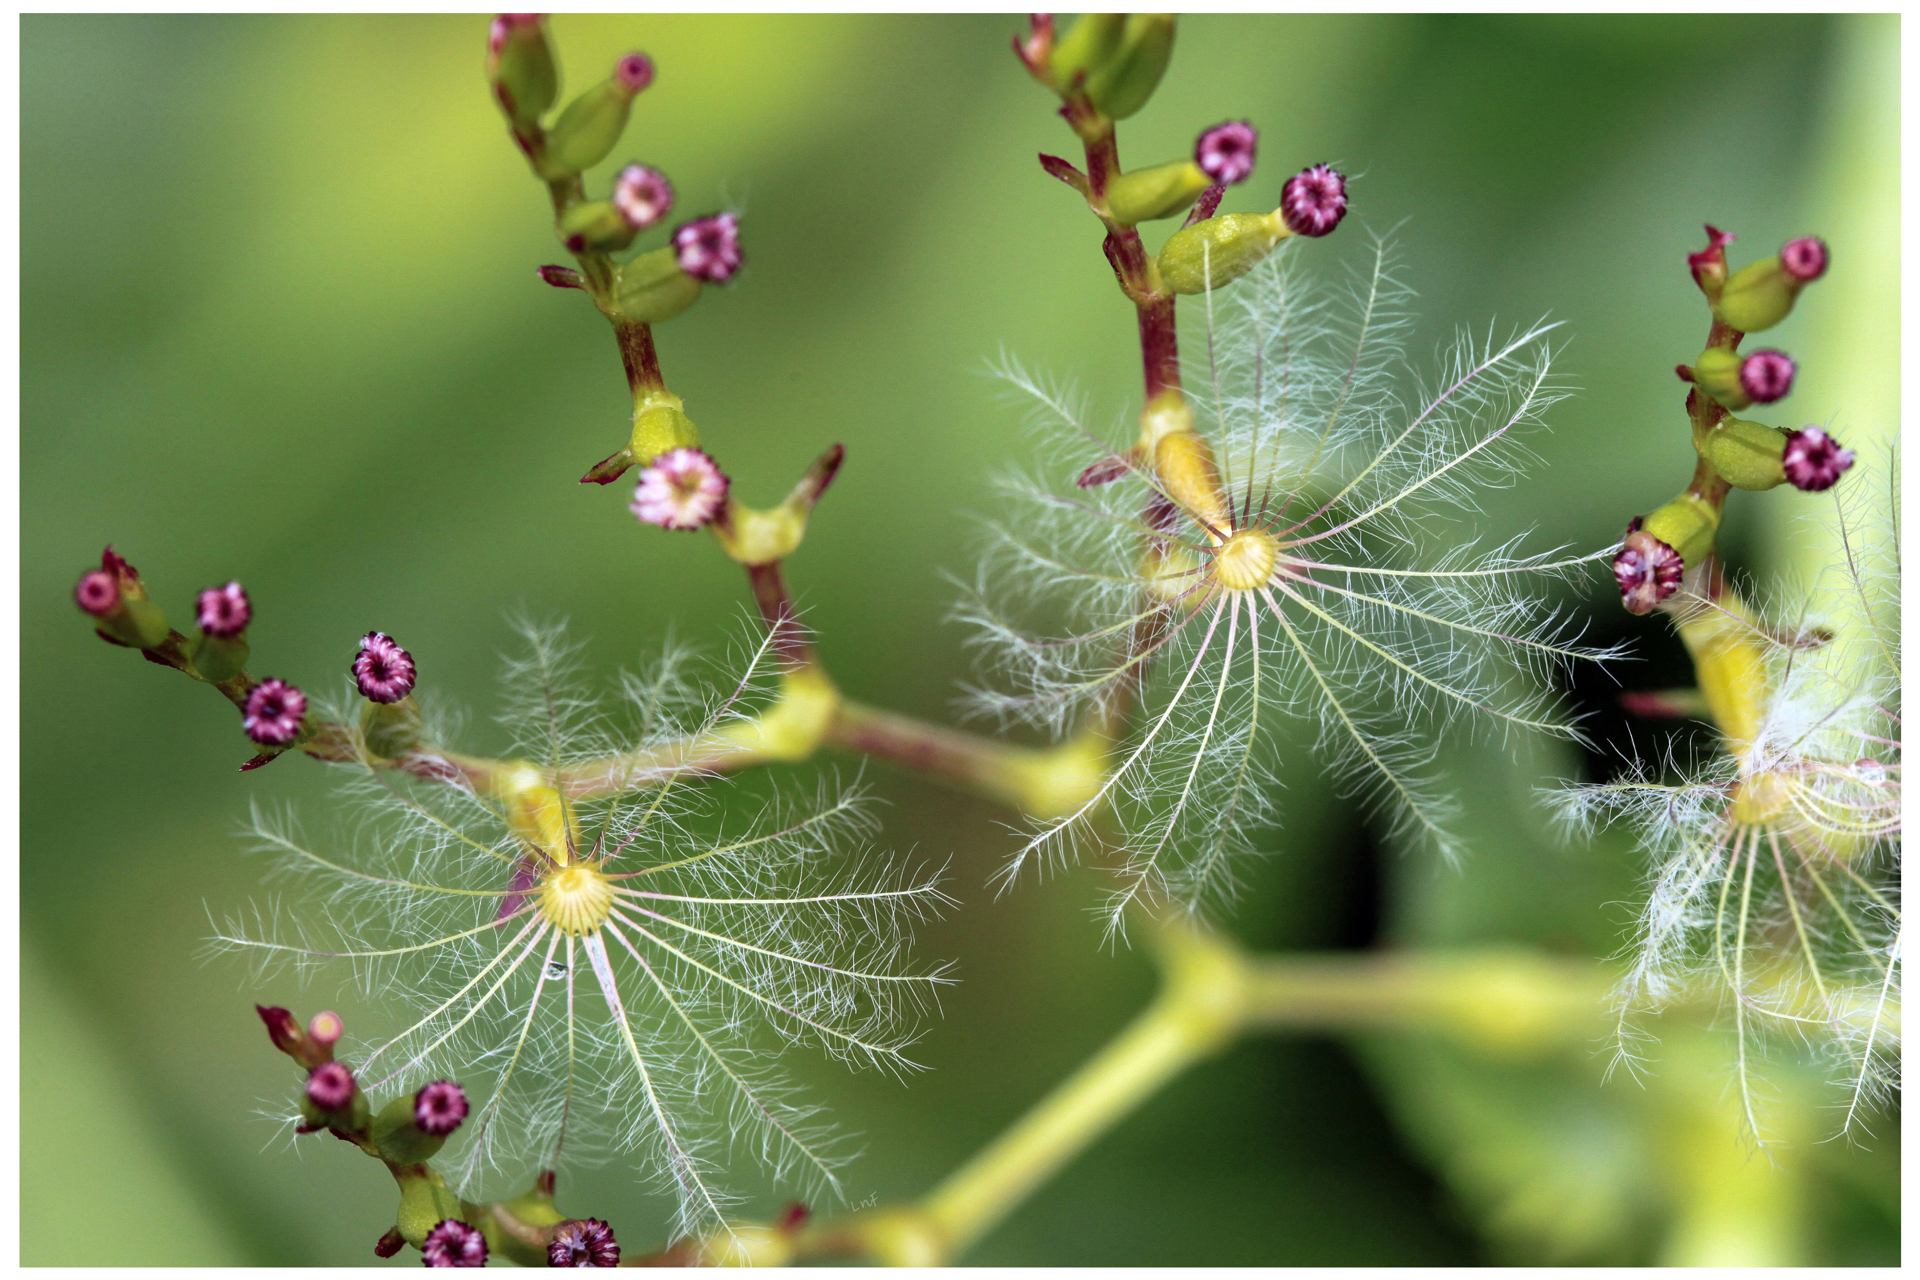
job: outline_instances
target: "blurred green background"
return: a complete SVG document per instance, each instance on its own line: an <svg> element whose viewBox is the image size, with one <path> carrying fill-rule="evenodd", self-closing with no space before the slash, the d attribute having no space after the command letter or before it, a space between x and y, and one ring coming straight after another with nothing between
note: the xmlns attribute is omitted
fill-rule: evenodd
<svg viewBox="0 0 1920 1280"><path fill-rule="evenodd" d="M293 1083L248 1007L255 997L376 1025L396 1014L331 985L251 984L237 963L197 959L206 917L255 895L261 868L234 836L251 796L325 807L326 770L301 760L248 776L235 717L208 693L91 639L67 592L109 539L179 614L200 586L238 577L253 592L255 669L326 688L365 629L392 630L419 656L430 693L468 705L481 750L510 609L571 618L599 668L738 622L743 584L708 542L637 529L619 488L584 490L575 477L624 439L624 389L605 326L579 298L540 287L531 268L562 256L481 81L484 18L25 18L22 60L23 733L22 1250L26 1263L364 1263L392 1208L379 1169L334 1143L279 1149L258 1110ZM1573 338L1562 366L1583 392L1556 411L1532 479L1486 499L1483 528L1593 547L1680 485L1688 450L1671 365L1696 353L1706 324L1682 263L1708 219L1739 233L1736 262L1811 230L1833 242L1834 269L1776 337L1804 361L1791 411L1865 445L1897 425L1897 19L1896 18L1189 18L1159 97L1122 131L1122 156L1139 165L1183 154L1201 125L1244 116L1262 128L1260 170L1227 207L1255 207L1300 165L1330 159L1354 173L1355 226L1394 227L1423 306L1418 354L1460 325L1555 315ZM825 443L845 441L849 461L789 574L850 694L941 717L968 665L944 612L993 472L1029 449L984 367L1001 348L1087 387L1116 419L1138 393L1131 327L1085 212L1031 160L1072 141L1006 48L1014 18L600 17L555 21L563 69L576 89L637 45L661 68L618 152L665 168L685 209L743 208L748 271L661 333L664 367L749 501L773 499ZM1446 1263L1678 1259L1891 1263L1898 1253L1895 1120L1866 1149L1821 1142L1823 1116L1775 1162L1748 1155L1723 1102L1732 1045L1720 1036L1657 1055L1652 1085L1600 1084L1605 1049L1489 1069L1415 1036L1354 1046L1313 1039L1249 1042L1187 1075L1045 1189L967 1259L979 1263ZM894 845L953 855L964 908L925 940L963 973L910 1088L794 1054L794 1068L865 1138L852 1198L913 1196L1009 1121L1129 1017L1153 985L1144 957L1101 951L1088 871L996 900L982 886L1007 841L998 812L879 769ZM1478 747L1456 753L1477 851L1458 872L1374 843L1363 820L1317 785L1304 745L1290 757L1282 852L1255 867L1233 928L1253 944L1292 949L1515 941L1594 958L1618 946L1635 896L1636 856L1618 839L1569 845L1541 819L1537 787L1596 766L1569 751ZM631 1249L657 1241L663 1208L612 1169L570 1179L562 1194L612 1219ZM1734 505L1732 550L1762 572L1780 556L1779 498ZM1671 683L1673 653L1594 582L1595 628L1647 641L1635 683ZM1818 1107L1782 1063L1781 1105Z"/></svg>

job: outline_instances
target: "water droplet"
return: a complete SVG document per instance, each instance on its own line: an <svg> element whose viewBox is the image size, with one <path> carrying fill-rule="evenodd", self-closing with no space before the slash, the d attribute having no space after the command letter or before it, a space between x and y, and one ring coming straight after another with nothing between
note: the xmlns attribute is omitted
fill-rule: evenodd
<svg viewBox="0 0 1920 1280"><path fill-rule="evenodd" d="M1888 777L1886 767L1880 762L1872 758L1862 758L1856 762L1854 767L1857 779L1865 785L1877 787L1883 785Z"/></svg>
<svg viewBox="0 0 1920 1280"><path fill-rule="evenodd" d="M545 972L547 977L551 979L563 978L568 972L568 965L560 961L552 961L547 964Z"/></svg>

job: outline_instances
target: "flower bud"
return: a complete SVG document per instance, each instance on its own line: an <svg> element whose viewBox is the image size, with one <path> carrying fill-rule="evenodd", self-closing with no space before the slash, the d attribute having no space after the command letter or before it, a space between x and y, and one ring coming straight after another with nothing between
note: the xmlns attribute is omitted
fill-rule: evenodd
<svg viewBox="0 0 1920 1280"><path fill-rule="evenodd" d="M1714 305L1717 316L1730 327L1745 332L1756 332L1775 326L1787 317L1801 288L1824 273L1828 262L1826 246L1816 238L1809 237L1787 242L1779 256L1753 263L1730 276Z"/></svg>
<svg viewBox="0 0 1920 1280"><path fill-rule="evenodd" d="M410 653L385 633L372 631L363 636L350 666L359 694L373 702L387 704L396 703L408 696L416 683L417 667Z"/></svg>
<svg viewBox="0 0 1920 1280"><path fill-rule="evenodd" d="M1626 608L1633 614L1646 614L1677 590L1684 572L1684 562L1671 546L1646 533L1641 519L1637 518L1628 527L1622 547L1613 560L1613 570Z"/></svg>
<svg viewBox="0 0 1920 1280"><path fill-rule="evenodd" d="M289 1011L283 1007L255 1005L255 1010L265 1026L274 1047L281 1052L299 1059L306 1040L297 1021Z"/></svg>
<svg viewBox="0 0 1920 1280"><path fill-rule="evenodd" d="M538 268L536 273L542 281L552 287L562 289L586 289L585 279L579 271L556 264L547 264Z"/></svg>
<svg viewBox="0 0 1920 1280"><path fill-rule="evenodd" d="M1739 383L1751 403L1768 404L1776 402L1790 393L1796 373L1795 363L1787 354L1776 349L1764 349L1749 354L1740 364Z"/></svg>
<svg viewBox="0 0 1920 1280"><path fill-rule="evenodd" d="M1688 266L1694 280L1710 301L1717 299L1727 279L1725 246L1733 240L1733 236L1708 224L1704 229L1709 240L1706 249L1688 254Z"/></svg>
<svg viewBox="0 0 1920 1280"><path fill-rule="evenodd" d="M700 279L682 270L677 249L668 246L641 254L619 267L614 287L614 305L622 317L635 323L658 324L686 310L699 296L702 285Z"/></svg>
<svg viewBox="0 0 1920 1280"><path fill-rule="evenodd" d="M673 205L673 188L664 173L647 165L633 164L623 169L616 179L612 201L629 223L638 231L650 227L665 217Z"/></svg>
<svg viewBox="0 0 1920 1280"><path fill-rule="evenodd" d="M556 233L569 252L577 254L613 252L625 248L632 243L637 230L611 201L591 201L574 205L563 212L556 225Z"/></svg>
<svg viewBox="0 0 1920 1280"><path fill-rule="evenodd" d="M406 1243L405 1238L397 1228L391 1228L376 1241L374 1252L378 1258L390 1258L397 1255Z"/></svg>
<svg viewBox="0 0 1920 1280"><path fill-rule="evenodd" d="M1229 121L1214 126L1202 132L1196 141L1194 161L1213 183L1233 186L1250 176L1254 168L1257 146L1257 133L1250 123L1243 121Z"/></svg>
<svg viewBox="0 0 1920 1280"><path fill-rule="evenodd" d="M343 1019L334 1011L323 1011L311 1017L307 1029L308 1040L320 1051L330 1057L333 1049L343 1034Z"/></svg>
<svg viewBox="0 0 1920 1280"><path fill-rule="evenodd" d="M724 509L730 481L709 455L697 448L682 447L668 450L643 469L629 509L640 521L668 529L693 530L711 523Z"/></svg>
<svg viewBox="0 0 1920 1280"><path fill-rule="evenodd" d="M322 1115L335 1115L347 1111L357 1092L357 1086L351 1071L343 1064L333 1061L327 1061L315 1066L310 1073L305 1086L305 1097Z"/></svg>
<svg viewBox="0 0 1920 1280"><path fill-rule="evenodd" d="M429 1267L481 1267L487 1264L488 1247L482 1232L457 1219L450 1218L437 1223L427 1235L422 1246L422 1263Z"/></svg>
<svg viewBox="0 0 1920 1280"><path fill-rule="evenodd" d="M615 1267L620 1265L620 1248L609 1225L601 1219L591 1219L565 1221L555 1227L548 1248L548 1265L554 1267Z"/></svg>
<svg viewBox="0 0 1920 1280"><path fill-rule="evenodd" d="M1128 226L1174 215L1186 209L1213 184L1213 180L1193 160L1184 160L1118 175L1106 186L1107 209L1115 221Z"/></svg>
<svg viewBox="0 0 1920 1280"><path fill-rule="evenodd" d="M1346 180L1343 174L1326 164L1307 167L1289 179L1283 188L1279 212L1289 230L1298 235L1316 238L1331 233L1344 218L1348 205Z"/></svg>
<svg viewBox="0 0 1920 1280"><path fill-rule="evenodd" d="M414 1096L414 1120L416 1125L425 1132L443 1137L456 1131L469 1113L469 1103L463 1089L457 1083L450 1081L436 1081L426 1086Z"/></svg>
<svg viewBox="0 0 1920 1280"><path fill-rule="evenodd" d="M411 1097L399 1096L389 1101L372 1120L371 1137L385 1159L402 1164L424 1163L438 1153L449 1135L456 1131L468 1113L468 1101L461 1087L451 1081L435 1081Z"/></svg>
<svg viewBox="0 0 1920 1280"><path fill-rule="evenodd" d="M1108 13L1088 13L1078 18L1070 28L1053 43L1047 58L1047 72L1054 87L1063 93L1073 89L1077 78L1105 65L1118 51L1125 24L1125 15Z"/></svg>
<svg viewBox="0 0 1920 1280"><path fill-rule="evenodd" d="M490 30L487 75L502 109L513 123L523 125L534 123L551 108L557 96L559 79L552 51L547 40L541 14L503 14L496 17Z"/></svg>
<svg viewBox="0 0 1920 1280"><path fill-rule="evenodd" d="M652 64L644 55L631 54L621 60L610 77L581 94L568 105L547 135L545 156L550 165L562 173L579 173L603 161L612 151L626 125L633 98L652 81Z"/></svg>
<svg viewBox="0 0 1920 1280"><path fill-rule="evenodd" d="M1808 426L1787 435L1782 461L1785 478L1798 489L1809 492L1820 492L1832 487L1855 460L1854 451L1844 448L1822 429L1816 426Z"/></svg>
<svg viewBox="0 0 1920 1280"><path fill-rule="evenodd" d="M1701 451L1720 476L1735 487L1745 490L1762 491L1776 487L1786 479L1782 459L1788 435L1778 428L1734 417L1727 417L1713 427L1704 440Z"/></svg>
<svg viewBox="0 0 1920 1280"><path fill-rule="evenodd" d="M1084 86L1088 98L1099 111L1115 120L1126 119L1143 108L1162 79L1170 61L1175 31L1175 20L1172 14L1137 13L1126 15L1117 50L1099 65L1090 68Z"/></svg>
<svg viewBox="0 0 1920 1280"><path fill-rule="evenodd" d="M96 569L84 574L74 590L76 602L83 611L93 616L103 618L113 613L121 604L121 594L114 575L104 570Z"/></svg>
<svg viewBox="0 0 1920 1280"><path fill-rule="evenodd" d="M201 630L212 635L225 637L236 636L244 630L251 618L250 600L238 582L230 582L221 587L204 589L197 598L196 619Z"/></svg>
<svg viewBox="0 0 1920 1280"><path fill-rule="evenodd" d="M97 620L96 630L104 637L118 643L143 649L153 648L167 640L170 630L163 611L150 600L136 570L108 546L103 551L99 568L84 575L75 588L75 603Z"/></svg>
<svg viewBox="0 0 1920 1280"><path fill-rule="evenodd" d="M725 212L685 222L673 232L672 243L681 270L699 280L714 283L725 283L738 271L743 259L739 241L739 219L736 213Z"/></svg>
<svg viewBox="0 0 1920 1280"><path fill-rule="evenodd" d="M252 740L264 746L285 747L293 743L300 733L307 706L307 697L299 688L276 678L269 678L254 686L247 696L243 708L243 729Z"/></svg>
<svg viewBox="0 0 1920 1280"><path fill-rule="evenodd" d="M1279 214L1223 214L1181 229L1168 239L1159 254L1158 265L1162 286L1178 294L1195 294L1230 283L1258 265L1289 232Z"/></svg>

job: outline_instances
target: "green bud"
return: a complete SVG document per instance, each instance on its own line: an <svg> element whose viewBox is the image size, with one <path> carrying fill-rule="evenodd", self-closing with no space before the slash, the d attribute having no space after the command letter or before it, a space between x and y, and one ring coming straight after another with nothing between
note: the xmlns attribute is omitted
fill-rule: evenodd
<svg viewBox="0 0 1920 1280"><path fill-rule="evenodd" d="M1178 294L1197 294L1239 278L1258 265L1289 232L1278 212L1269 214L1238 214L1220 215L1185 228L1170 237L1159 255L1158 266L1163 286Z"/></svg>
<svg viewBox="0 0 1920 1280"><path fill-rule="evenodd" d="M1688 370L1695 385L1705 394L1726 408L1738 410L1752 403L1742 384L1739 374L1743 357L1727 347L1708 348Z"/></svg>
<svg viewBox="0 0 1920 1280"><path fill-rule="evenodd" d="M395 759L414 749L419 743L422 726L421 716L417 705L410 695L392 703L366 702L361 715L362 734L369 750L380 759Z"/></svg>
<svg viewBox="0 0 1920 1280"><path fill-rule="evenodd" d="M610 201L594 201L574 205L563 213L556 226L557 235L569 251L575 253L600 253L623 249L632 242L637 231Z"/></svg>
<svg viewBox="0 0 1920 1280"><path fill-rule="evenodd" d="M391 1099L373 1118L371 1135L382 1156L395 1163L406 1164L422 1163L432 1158L445 1143L445 1136L426 1133L415 1123L414 1096L404 1094Z"/></svg>
<svg viewBox="0 0 1920 1280"><path fill-rule="evenodd" d="M1126 20L1125 14L1083 14L1055 44L1048 62L1048 70L1055 88L1064 93L1073 88L1076 77L1083 71L1090 76L1096 68L1103 67L1119 48Z"/></svg>
<svg viewBox="0 0 1920 1280"><path fill-rule="evenodd" d="M544 1244L533 1243L528 1237L538 1238L544 1231L527 1231L526 1228L543 1229L553 1227L567 1219L554 1205L550 1182L543 1178L533 1189L517 1197L497 1202L480 1226L487 1237L490 1250L521 1265L543 1267L550 1265ZM503 1229L509 1222L520 1230Z"/></svg>
<svg viewBox="0 0 1920 1280"><path fill-rule="evenodd" d="M1086 84L1087 95L1097 109L1115 120L1128 118L1144 107L1164 75L1170 60L1175 30L1174 16L1170 14L1128 14L1117 54L1100 67L1090 71Z"/></svg>
<svg viewBox="0 0 1920 1280"><path fill-rule="evenodd" d="M1778 256L1747 265L1729 278L1714 305L1715 312L1726 325L1743 332L1758 332L1775 326L1788 316L1799 289L1800 283L1782 269Z"/></svg>
<svg viewBox="0 0 1920 1280"><path fill-rule="evenodd" d="M614 149L628 121L631 103L637 92L626 79L616 75L587 90L569 104L547 134L545 157L550 166L564 173L579 173L603 161Z"/></svg>
<svg viewBox="0 0 1920 1280"><path fill-rule="evenodd" d="M195 671L208 682L218 684L238 675L244 667L249 654L249 645L243 636L217 636L203 630L192 645L190 656Z"/></svg>
<svg viewBox="0 0 1920 1280"><path fill-rule="evenodd" d="M1788 438L1788 432L1758 422L1728 417L1714 427L1707 435L1702 452L1714 469L1733 486L1746 490L1766 490L1776 487L1786 479L1782 461Z"/></svg>
<svg viewBox="0 0 1920 1280"><path fill-rule="evenodd" d="M634 464L645 466L661 454L678 447L697 447L699 442L698 431L693 422L684 412L679 397L659 391L636 402L628 451Z"/></svg>
<svg viewBox="0 0 1920 1280"><path fill-rule="evenodd" d="M637 256L620 267L614 290L615 307L623 318L639 323L657 324L686 310L699 296L703 282L681 270L674 247L667 246Z"/></svg>
<svg viewBox="0 0 1920 1280"><path fill-rule="evenodd" d="M1108 210L1115 221L1128 225L1172 216L1187 208L1212 185L1212 181L1193 160L1187 159L1119 175L1108 184L1106 195Z"/></svg>
<svg viewBox="0 0 1920 1280"><path fill-rule="evenodd" d="M1699 495L1687 491L1646 516L1642 526L1646 532L1672 548L1688 567L1696 565L1713 547L1720 519L1719 510Z"/></svg>
<svg viewBox="0 0 1920 1280"><path fill-rule="evenodd" d="M396 1228L408 1243L420 1249L432 1228L444 1219L462 1217L462 1207L458 1198L446 1186L439 1174L428 1168L419 1165L395 1169L394 1174L400 1190L400 1199L395 1221Z"/></svg>
<svg viewBox="0 0 1920 1280"><path fill-rule="evenodd" d="M553 106L558 94L559 76L551 47L546 38L543 21L537 15L502 15L495 20L489 39L488 75L503 111L515 124L533 124Z"/></svg>

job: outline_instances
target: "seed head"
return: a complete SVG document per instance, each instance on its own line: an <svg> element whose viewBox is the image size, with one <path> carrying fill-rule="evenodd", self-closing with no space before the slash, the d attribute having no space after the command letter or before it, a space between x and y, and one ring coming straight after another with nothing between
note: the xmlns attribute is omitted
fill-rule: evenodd
<svg viewBox="0 0 1920 1280"><path fill-rule="evenodd" d="M74 593L77 604L84 612L97 617L102 617L113 612L120 602L120 590L115 575L103 569L88 571L79 581Z"/></svg>
<svg viewBox="0 0 1920 1280"><path fill-rule="evenodd" d="M277 678L270 678L260 682L248 693L243 710L243 728L250 738L261 745L283 747L292 743L299 734L307 706L307 697L299 688Z"/></svg>
<svg viewBox="0 0 1920 1280"><path fill-rule="evenodd" d="M428 1084L416 1094L414 1105L415 1124L426 1134L443 1137L457 1130L468 1114L469 1104L463 1089L455 1082L443 1080Z"/></svg>
<svg viewBox="0 0 1920 1280"><path fill-rule="evenodd" d="M1802 237L1790 241L1783 245L1780 253L1781 268L1792 278L1802 283L1811 282L1824 274L1829 265L1829 253L1824 241L1816 237Z"/></svg>
<svg viewBox="0 0 1920 1280"><path fill-rule="evenodd" d="M417 668L411 654L383 632L373 631L363 637L350 667L359 692L371 701L384 704L398 702L409 694L416 684Z"/></svg>
<svg viewBox="0 0 1920 1280"><path fill-rule="evenodd" d="M1822 429L1816 426L1809 426L1789 434L1782 457L1782 462L1788 481L1805 492L1820 492L1832 488L1855 461L1854 451L1843 447Z"/></svg>
<svg viewBox="0 0 1920 1280"><path fill-rule="evenodd" d="M1324 236L1332 232L1344 218L1348 207L1345 176L1329 166L1322 164L1312 166L1289 178L1282 191L1280 209L1285 223L1294 234L1310 237Z"/></svg>
<svg viewBox="0 0 1920 1280"><path fill-rule="evenodd" d="M709 455L697 448L679 447L662 454L642 471L629 509L640 521L668 529L693 530L709 524L722 512L729 489L729 480Z"/></svg>
<svg viewBox="0 0 1920 1280"><path fill-rule="evenodd" d="M631 227L645 230L666 216L673 204L673 189L665 174L659 170L643 164L632 164L623 169L615 180L612 202Z"/></svg>
<svg viewBox="0 0 1920 1280"><path fill-rule="evenodd" d="M1229 120L1204 131L1196 141L1194 159L1201 170L1216 183L1230 185L1244 181L1252 172L1255 164L1257 132L1249 122Z"/></svg>
<svg viewBox="0 0 1920 1280"><path fill-rule="evenodd" d="M674 231L672 241L679 266L686 274L710 283L725 283L736 273L743 261L739 240L739 216L729 211L685 222Z"/></svg>
<svg viewBox="0 0 1920 1280"><path fill-rule="evenodd" d="M306 1084L306 1094L315 1106L326 1112L342 1111L352 1100L357 1087L352 1072L343 1064L331 1061L320 1064L311 1071Z"/></svg>
<svg viewBox="0 0 1920 1280"><path fill-rule="evenodd" d="M1742 389L1753 402L1762 404L1773 403L1785 397L1791 390L1796 372L1795 362L1781 350L1766 349L1751 353L1741 363L1738 376Z"/></svg>
<svg viewBox="0 0 1920 1280"><path fill-rule="evenodd" d="M447 1219L440 1222L429 1231L422 1246L422 1262L429 1267L479 1267L487 1265L488 1248L482 1232L457 1219Z"/></svg>
<svg viewBox="0 0 1920 1280"><path fill-rule="evenodd" d="M601 1219L590 1219L566 1221L557 1226L548 1247L548 1259L550 1267L614 1267L620 1264L620 1248L609 1225Z"/></svg>
<svg viewBox="0 0 1920 1280"><path fill-rule="evenodd" d="M251 609L249 598L238 582L230 582L222 586L203 590L197 598L196 615L199 628L210 635L228 637L239 634L250 623Z"/></svg>

